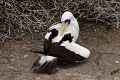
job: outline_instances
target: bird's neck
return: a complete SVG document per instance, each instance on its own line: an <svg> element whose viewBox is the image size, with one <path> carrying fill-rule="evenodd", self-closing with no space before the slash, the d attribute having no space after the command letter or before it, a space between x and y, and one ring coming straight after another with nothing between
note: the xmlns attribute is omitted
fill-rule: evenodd
<svg viewBox="0 0 120 80"><path fill-rule="evenodd" d="M68 24L62 24L61 28L58 35L63 36L66 31L68 27Z"/></svg>

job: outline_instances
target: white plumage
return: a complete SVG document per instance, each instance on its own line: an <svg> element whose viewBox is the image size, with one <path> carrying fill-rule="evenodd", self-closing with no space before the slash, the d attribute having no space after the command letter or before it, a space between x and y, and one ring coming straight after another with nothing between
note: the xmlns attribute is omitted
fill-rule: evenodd
<svg viewBox="0 0 120 80"><path fill-rule="evenodd" d="M68 12L66 12L62 15L61 22L63 22L63 23L59 24L56 25L50 28L51 30L51 28L54 29L54 28L58 30L59 30L59 34L62 27L63 29L62 24L64 25L64 23L65 19L66 20L70 20L70 24L68 25L66 26L68 26L65 31L65 32L62 36L58 34L58 36L53 39L52 42L52 43L57 42L59 42L65 34L70 33L71 33L71 36L73 36L73 41L74 43L77 39L79 34L79 27L78 23L76 19L73 15L72 13L67 11Z"/></svg>
<svg viewBox="0 0 120 80"><path fill-rule="evenodd" d="M71 36L73 36L73 41L74 43L77 39L79 34L79 26L77 20L76 20L71 12L66 12L62 15L61 22L63 22L68 19L72 20L71 21L69 25L68 26L68 27L65 32L64 35L60 36L60 35L57 35L53 40L52 38L52 43L59 42L65 34L70 33L71 33ZM41 56L40 64L42 64L49 60L49 57L51 61L56 59L58 57L48 56L43 56L45 55ZM49 28L49 30L55 29L58 30L58 34L60 33L60 30L62 26L62 23L57 23L59 24L54 25ZM48 39L52 33L50 32L49 32L45 35L45 39L47 39L48 41ZM43 57L44 57L44 58L43 59Z"/></svg>
<svg viewBox="0 0 120 80"><path fill-rule="evenodd" d="M80 55L85 58L88 58L90 54L90 51L86 48L84 48L84 47L77 44L73 42L70 43L69 41L67 41L63 42L60 46L63 46L67 49L73 52L75 52L75 53Z"/></svg>
<svg viewBox="0 0 120 80"><path fill-rule="evenodd" d="M49 30L45 36L44 51L41 53L39 54L43 54L42 55L40 59L39 57L33 65L33 68L34 66L36 70L41 71L49 71L55 64L58 57L59 59L59 57L66 61L72 61L72 62L78 60L82 60L89 57L90 53L91 52L87 49L75 43L78 37L79 33L79 27L78 23L76 19L73 15L72 13L67 11L68 12L63 13L62 17L61 18L61 23L59 23L50 27ZM68 60L67 59L67 57L70 57L68 58L72 60ZM66 57L66 58L63 57L67 56ZM64 51L61 50L66 50ZM81 59L78 58L80 57ZM71 56L72 55L74 56ZM76 58L78 59L75 59Z"/></svg>

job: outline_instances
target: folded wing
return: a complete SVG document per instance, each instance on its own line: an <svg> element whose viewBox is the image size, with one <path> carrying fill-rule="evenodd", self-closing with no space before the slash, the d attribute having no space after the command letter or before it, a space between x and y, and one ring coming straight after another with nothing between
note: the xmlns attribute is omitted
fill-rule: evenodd
<svg viewBox="0 0 120 80"><path fill-rule="evenodd" d="M49 55L61 58L65 61L70 63L73 62L78 61L82 61L89 57L90 53L91 52L87 49L73 42L66 41L61 44L57 43L53 43L48 52L47 55Z"/></svg>

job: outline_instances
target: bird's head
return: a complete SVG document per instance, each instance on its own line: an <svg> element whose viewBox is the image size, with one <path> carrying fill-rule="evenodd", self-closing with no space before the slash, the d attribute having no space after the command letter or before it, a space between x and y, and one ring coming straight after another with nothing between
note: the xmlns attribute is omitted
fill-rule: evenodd
<svg viewBox="0 0 120 80"><path fill-rule="evenodd" d="M63 35L68 27L73 26L74 27L78 26L78 23L76 19L71 12L67 11L65 12L64 12L61 18L62 27L61 28L60 32L60 36L64 36Z"/></svg>
<svg viewBox="0 0 120 80"><path fill-rule="evenodd" d="M65 12L64 12L61 18L61 22L67 23L70 24L72 22L76 21L76 20L71 12L67 11Z"/></svg>

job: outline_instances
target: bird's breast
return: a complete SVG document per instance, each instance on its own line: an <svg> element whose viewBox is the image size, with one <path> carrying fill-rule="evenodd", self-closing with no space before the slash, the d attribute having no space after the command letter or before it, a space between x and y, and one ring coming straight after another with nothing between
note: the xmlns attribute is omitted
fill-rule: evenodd
<svg viewBox="0 0 120 80"><path fill-rule="evenodd" d="M61 42L59 41L63 38L62 37L58 35L59 36L56 36L53 40L52 38L52 43L57 42Z"/></svg>

